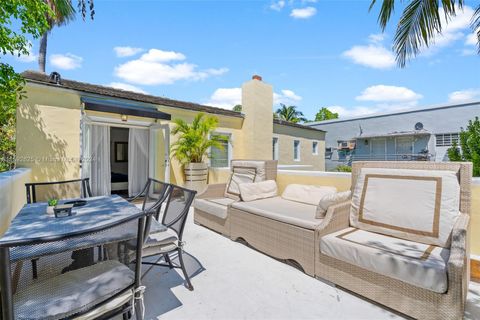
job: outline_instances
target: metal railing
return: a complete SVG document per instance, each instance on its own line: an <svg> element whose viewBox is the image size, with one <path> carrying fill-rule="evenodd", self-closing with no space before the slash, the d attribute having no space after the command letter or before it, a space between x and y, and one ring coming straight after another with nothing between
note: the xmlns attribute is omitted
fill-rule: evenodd
<svg viewBox="0 0 480 320"><path fill-rule="evenodd" d="M434 157L429 153L419 153L415 154L364 154L366 155L360 154L352 154L348 162L357 161L432 161Z"/></svg>

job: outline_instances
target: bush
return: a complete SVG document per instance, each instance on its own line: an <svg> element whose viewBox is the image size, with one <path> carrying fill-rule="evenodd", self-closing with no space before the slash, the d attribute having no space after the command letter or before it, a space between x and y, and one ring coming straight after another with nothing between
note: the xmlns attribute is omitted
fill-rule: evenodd
<svg viewBox="0 0 480 320"><path fill-rule="evenodd" d="M462 127L459 137L460 143L460 151L457 144L455 142L447 151L448 156L451 161L465 161L472 162L473 166L473 177L480 177L480 122L477 116L474 120L470 120L465 131Z"/></svg>
<svg viewBox="0 0 480 320"><path fill-rule="evenodd" d="M352 168L350 166L346 165L338 165L335 170L335 171L340 172L351 172L352 170Z"/></svg>

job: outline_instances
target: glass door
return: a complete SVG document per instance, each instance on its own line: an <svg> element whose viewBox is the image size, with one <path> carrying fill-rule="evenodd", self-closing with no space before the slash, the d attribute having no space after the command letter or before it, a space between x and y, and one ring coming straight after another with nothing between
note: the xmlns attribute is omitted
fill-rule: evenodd
<svg viewBox="0 0 480 320"><path fill-rule="evenodd" d="M149 176L158 180L166 182L170 182L170 160L169 156L170 146L170 130L167 124L163 125L159 125L155 124L150 127L150 133L149 160Z"/></svg>

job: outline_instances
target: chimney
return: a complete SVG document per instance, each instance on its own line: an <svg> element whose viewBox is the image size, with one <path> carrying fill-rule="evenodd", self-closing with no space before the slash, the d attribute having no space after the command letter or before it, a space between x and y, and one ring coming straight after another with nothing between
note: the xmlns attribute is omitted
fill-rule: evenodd
<svg viewBox="0 0 480 320"><path fill-rule="evenodd" d="M258 75L254 75L251 80L245 82L242 86L242 111L245 116L243 127L243 157L246 159L252 159L267 160L272 159L273 113L273 86L262 81L262 77Z"/></svg>

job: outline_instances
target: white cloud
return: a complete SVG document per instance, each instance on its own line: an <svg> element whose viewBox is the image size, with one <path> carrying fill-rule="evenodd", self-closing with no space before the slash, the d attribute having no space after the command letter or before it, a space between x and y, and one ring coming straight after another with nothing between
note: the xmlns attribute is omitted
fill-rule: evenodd
<svg viewBox="0 0 480 320"><path fill-rule="evenodd" d="M461 55L464 56L471 56L477 54L477 51L474 49L465 49L461 50Z"/></svg>
<svg viewBox="0 0 480 320"><path fill-rule="evenodd" d="M384 85L375 85L367 88L358 96L357 95L356 100L361 101L386 102L392 102L396 103L401 102L416 102L423 97L419 94L410 89L405 87Z"/></svg>
<svg viewBox="0 0 480 320"><path fill-rule="evenodd" d="M301 8L293 9L290 14L290 16L296 19L306 19L310 18L316 14L317 12L316 8L312 7L304 7L306 8Z"/></svg>
<svg viewBox="0 0 480 320"><path fill-rule="evenodd" d="M217 107L227 109L232 109L236 105L241 104L241 88L219 88L214 91L209 100L206 104ZM298 95L293 91L288 89L284 89L279 93L274 93L274 105L277 105L281 103L289 105L293 105L296 104L302 100L302 97Z"/></svg>
<svg viewBox="0 0 480 320"><path fill-rule="evenodd" d="M273 2L270 6L270 9L277 11L281 11L285 6L286 2L283 0Z"/></svg>
<svg viewBox="0 0 480 320"><path fill-rule="evenodd" d="M173 61L184 60L187 58L184 54L172 51L165 51L157 49L150 49L147 53L143 54L141 58L143 61L154 62L166 62Z"/></svg>
<svg viewBox="0 0 480 320"><path fill-rule="evenodd" d="M377 34L370 34L368 38L369 42L374 43L378 43L382 42L385 38L386 37L385 34L381 33Z"/></svg>
<svg viewBox="0 0 480 320"><path fill-rule="evenodd" d="M236 105L241 104L241 88L220 88L215 90L210 99L206 104L216 107L226 109L232 109Z"/></svg>
<svg viewBox="0 0 480 320"><path fill-rule="evenodd" d="M191 80L196 81L205 79L211 76L218 76L228 72L227 68L199 70L196 65L188 62L174 63L176 61L182 61L187 58L184 54L172 51L165 51L157 49L151 49L145 53L138 59L129 61L119 65L115 69L115 75L124 80L133 84L150 85L171 84L180 80Z"/></svg>
<svg viewBox="0 0 480 320"><path fill-rule="evenodd" d="M480 100L480 88L476 89L467 89L463 90L455 91L449 94L448 99L449 97L449 102L457 103L471 101L476 100Z"/></svg>
<svg viewBox="0 0 480 320"><path fill-rule="evenodd" d="M135 92L145 94L147 94L147 92L140 88L129 84L118 82L111 82L111 83L107 85L107 86L122 90Z"/></svg>
<svg viewBox="0 0 480 320"><path fill-rule="evenodd" d="M81 67L83 60L83 58L73 54L69 53L65 54L54 54L50 55L50 63L55 67L60 68L58 69L71 70L76 69Z"/></svg>
<svg viewBox="0 0 480 320"><path fill-rule="evenodd" d="M19 54L19 52L17 51L15 51L15 59L21 62L26 63L30 63L34 62L38 60L38 55L34 53L33 52L33 46L30 42L28 49L27 49L29 53L27 54Z"/></svg>
<svg viewBox="0 0 480 320"><path fill-rule="evenodd" d="M133 47L127 46L116 46L118 47L114 47L113 49L118 57L129 57L137 54L144 51L144 49L140 48Z"/></svg>
<svg viewBox="0 0 480 320"><path fill-rule="evenodd" d="M294 105L301 101L302 97L298 95L294 92L291 90L285 89L280 91L282 92L280 93L274 93L274 105L277 105L281 103L288 105Z"/></svg>
<svg viewBox="0 0 480 320"><path fill-rule="evenodd" d="M465 44L468 45L473 46L477 45L478 38L477 37L477 32L479 31L477 31L474 33L468 34L466 38Z"/></svg>
<svg viewBox="0 0 480 320"><path fill-rule="evenodd" d="M348 50L342 53L343 56L353 61L354 63L373 68L380 69L387 69L391 68L395 66L395 57L393 53L382 45L374 44L363 46L355 46Z"/></svg>

